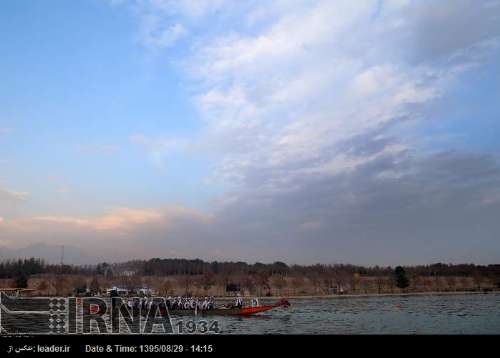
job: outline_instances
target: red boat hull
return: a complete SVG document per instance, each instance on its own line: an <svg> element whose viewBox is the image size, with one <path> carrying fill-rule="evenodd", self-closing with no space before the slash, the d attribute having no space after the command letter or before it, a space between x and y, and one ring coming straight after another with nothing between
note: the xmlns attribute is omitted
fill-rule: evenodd
<svg viewBox="0 0 500 358"><path fill-rule="evenodd" d="M219 315L242 316L247 316L262 312L268 311L280 307L286 307L290 306L289 301L283 299L272 305L268 305L252 307L248 307L238 308L234 307L226 308L218 308L210 310L196 312L199 315ZM191 315L196 314L194 310L170 310L169 313L173 315ZM99 309L98 305L90 305L90 313L94 314L98 313Z"/></svg>
<svg viewBox="0 0 500 358"><path fill-rule="evenodd" d="M283 299L273 305L269 305L253 307L233 308L217 308L212 310L202 311L198 311L197 314L202 315L218 315L241 316L248 316L262 312L268 311L280 307L289 307L290 305L288 301ZM190 315L194 314L194 310L174 310L169 312L174 315Z"/></svg>
<svg viewBox="0 0 500 358"><path fill-rule="evenodd" d="M286 308L290 306L290 304L286 299L282 299L273 305L260 306L252 307L244 307L240 309L239 310L235 315L243 316L250 315L262 312L268 311L272 309L280 307L284 307Z"/></svg>
<svg viewBox="0 0 500 358"><path fill-rule="evenodd" d="M251 315L257 313L268 311L274 308L276 308L277 307L273 305L271 306L265 306L251 307L247 307L241 308L237 314L238 315Z"/></svg>

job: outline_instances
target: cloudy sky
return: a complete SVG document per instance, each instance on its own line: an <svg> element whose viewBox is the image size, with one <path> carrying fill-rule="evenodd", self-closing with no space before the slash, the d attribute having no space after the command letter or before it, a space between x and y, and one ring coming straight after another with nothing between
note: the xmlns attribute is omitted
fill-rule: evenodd
<svg viewBox="0 0 500 358"><path fill-rule="evenodd" d="M344 262L372 265L454 262L500 263L500 2L496 0L385 1L299 0L91 0L71 1L11 0L0 4L0 251L13 253L28 247L64 245L91 259L118 260L155 257L197 257L210 260L284 261L289 263Z"/></svg>

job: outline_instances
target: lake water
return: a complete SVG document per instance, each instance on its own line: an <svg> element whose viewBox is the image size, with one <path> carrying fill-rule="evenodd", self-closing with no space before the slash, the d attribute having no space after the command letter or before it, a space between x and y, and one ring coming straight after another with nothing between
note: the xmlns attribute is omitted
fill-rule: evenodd
<svg viewBox="0 0 500 358"><path fill-rule="evenodd" d="M291 307L287 309L278 309L264 315L245 318L217 317L223 333L266 334L500 334L500 294L474 294L470 295L397 296L323 299L290 300Z"/></svg>
<svg viewBox="0 0 500 358"><path fill-rule="evenodd" d="M219 332L225 334L500 334L500 294L491 293L489 294L450 295L387 296L371 297L350 297L327 299L290 299L291 307L285 310L281 308L250 317L207 316L194 318L190 316L172 317L174 332L179 331L179 321L183 321L184 333L190 332L187 326L188 321L194 321L195 327L201 328L205 321L210 327L216 319ZM38 323L33 318L28 318L24 325L30 332ZM13 317L11 323L19 324L19 316ZM40 317L40 325L47 325L47 319ZM2 325L8 323L7 315L3 315ZM272 303L261 300L263 304Z"/></svg>

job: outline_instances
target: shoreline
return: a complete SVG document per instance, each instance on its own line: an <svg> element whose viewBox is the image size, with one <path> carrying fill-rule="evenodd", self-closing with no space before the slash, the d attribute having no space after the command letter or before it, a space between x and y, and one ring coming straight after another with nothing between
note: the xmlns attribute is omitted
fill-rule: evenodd
<svg viewBox="0 0 500 358"><path fill-rule="evenodd" d="M282 298L298 300L303 299L332 299L355 298L387 297L408 296L432 296L455 295L463 295L486 294L500 294L500 290L495 290L493 291L440 291L418 292L396 293L385 293L353 294L331 295L306 295L298 296L294 295L290 296L255 296L260 300L278 300ZM215 297L215 299L233 299L235 296L221 296L219 297ZM241 298L253 298L253 296L244 296Z"/></svg>
<svg viewBox="0 0 500 358"><path fill-rule="evenodd" d="M490 291L431 291L427 292L385 293L347 294L317 295L294 295L286 296L288 295L276 296L240 296L244 299L256 298L260 300L279 300L283 298L296 300L319 299L336 299L359 298L388 297L397 297L426 296L441 296L464 295L477 295L500 294L500 290L494 290ZM214 299L219 300L233 300L237 296L214 296ZM22 297L62 297L60 296L40 296L19 296ZM108 296L87 296L90 297L110 297ZM65 296L68 297L86 297L84 296ZM126 297L131 298L140 296L123 296ZM160 296L152 296L156 298Z"/></svg>

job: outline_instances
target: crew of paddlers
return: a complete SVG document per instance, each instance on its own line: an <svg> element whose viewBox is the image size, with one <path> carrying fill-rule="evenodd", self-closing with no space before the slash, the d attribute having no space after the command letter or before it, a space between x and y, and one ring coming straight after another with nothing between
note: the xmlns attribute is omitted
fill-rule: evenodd
<svg viewBox="0 0 500 358"><path fill-rule="evenodd" d="M193 310L204 311L216 309L215 300L213 296L204 298L190 297L173 297L169 296L162 300L155 299L147 297L137 298L132 298L127 301L128 308L135 309L149 310L157 305L161 309L169 308L167 310ZM245 305L242 298L239 294L236 298L234 305L228 305L222 307L224 308L241 308ZM251 300L251 307L259 306L259 301L255 298Z"/></svg>
<svg viewBox="0 0 500 358"><path fill-rule="evenodd" d="M197 310L202 311L211 310L215 308L215 301L213 297L205 297L204 299L191 297L173 297L169 296L163 300L159 300L146 297L129 299L127 303L128 308L147 310L151 309L153 306L158 304L160 309L164 308L168 308L168 310Z"/></svg>

